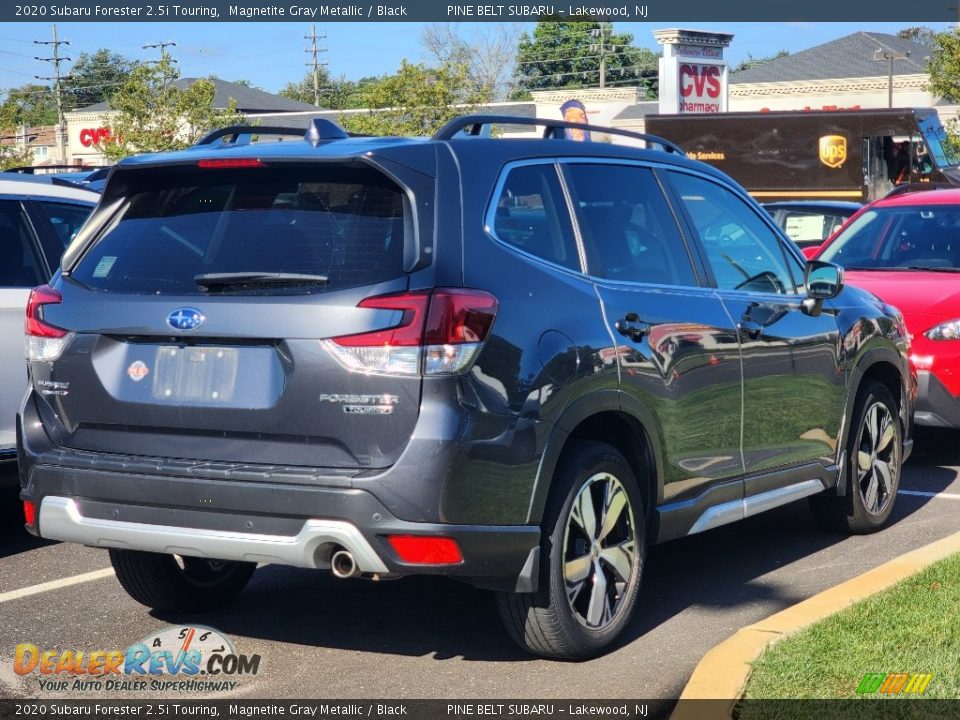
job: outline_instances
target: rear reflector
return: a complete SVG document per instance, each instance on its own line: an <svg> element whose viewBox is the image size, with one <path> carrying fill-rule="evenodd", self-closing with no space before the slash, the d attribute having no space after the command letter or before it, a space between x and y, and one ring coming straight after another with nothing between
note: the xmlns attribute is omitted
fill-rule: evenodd
<svg viewBox="0 0 960 720"><path fill-rule="evenodd" d="M217 158L213 159L202 159L197 162L197 167L207 169L218 169L264 167L265 165L262 161L256 158Z"/></svg>
<svg viewBox="0 0 960 720"><path fill-rule="evenodd" d="M323 343L325 348L343 365L351 370L370 373L404 375L450 375L466 371L476 357L494 322L498 306L496 298L486 292L454 288L443 288L432 291L420 291L379 296L365 299L358 304L360 308L402 311L399 321L385 329L334 338Z"/></svg>
<svg viewBox="0 0 960 720"><path fill-rule="evenodd" d="M23 501L23 509L26 525L31 528L35 526L36 516L36 507L34 503L30 501Z"/></svg>
<svg viewBox="0 0 960 720"><path fill-rule="evenodd" d="M56 360L62 353L69 339L69 333L65 330L46 322L43 318L43 306L59 304L63 301L60 293L48 285L42 285L32 290L28 300L25 317L24 331L26 336L26 358L30 361L49 361Z"/></svg>
<svg viewBox="0 0 960 720"><path fill-rule="evenodd" d="M458 544L452 538L421 536L395 535L388 537L388 541L403 562L414 564L440 565L447 564L460 564L463 559Z"/></svg>

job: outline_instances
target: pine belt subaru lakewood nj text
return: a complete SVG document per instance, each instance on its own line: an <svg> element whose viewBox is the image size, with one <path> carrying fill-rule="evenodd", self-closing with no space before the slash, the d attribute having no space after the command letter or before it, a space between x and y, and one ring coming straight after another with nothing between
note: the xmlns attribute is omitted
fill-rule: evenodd
<svg viewBox="0 0 960 720"><path fill-rule="evenodd" d="M696 533L808 496L822 523L856 533L878 529L890 516L910 439L914 391L901 315L865 291L843 286L839 267L805 260L760 207L730 179L657 138L559 121L474 115L454 121L430 139L352 138L330 122L314 121L302 141L263 142L282 128L225 128L185 152L128 158L113 169L99 204L50 284L32 291L26 323L31 388L19 415L19 460L27 526L42 537L108 548L119 581L133 598L158 610L190 612L227 603L244 587L259 562L328 569L341 578L441 574L495 590L505 626L519 645L541 656L584 659L610 646L628 623L637 598L647 544ZM497 139L488 130L506 124L545 125L543 139ZM637 145L574 141L585 129Z"/></svg>

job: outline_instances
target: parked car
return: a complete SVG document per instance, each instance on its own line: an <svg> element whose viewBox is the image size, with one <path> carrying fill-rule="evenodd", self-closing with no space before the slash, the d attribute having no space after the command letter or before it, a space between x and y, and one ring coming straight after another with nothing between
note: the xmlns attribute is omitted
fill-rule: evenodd
<svg viewBox="0 0 960 720"><path fill-rule="evenodd" d="M762 204L784 231L802 250L811 247L817 247L842 226L845 221L862 207L862 203L842 201L783 201Z"/></svg>
<svg viewBox="0 0 960 720"><path fill-rule="evenodd" d="M27 527L42 537L107 548L120 583L135 600L164 612L187 612L221 606L239 594L260 561L324 569L341 578L443 575L495 590L506 630L523 649L546 657L585 658L601 652L619 637L635 608L647 544L697 533L809 496L819 520L843 531L871 532L886 523L896 499L901 464L911 447L912 389L901 317L870 294L843 286L839 267L806 262L755 202L727 177L662 140L632 133L664 150L564 139L565 131L588 126L551 120L479 116L456 119L430 139L352 138L332 123L315 120L303 141L249 144L217 142L229 128L187 151L125 159L110 174L99 209L65 256L60 274L33 293L27 316L31 389L20 410L22 491ZM483 138L483 128L499 122L547 125L545 140Z"/></svg>
<svg viewBox="0 0 960 720"><path fill-rule="evenodd" d="M939 189L921 192L897 194L866 205L840 233L819 249L815 257L844 265L849 283L867 289L902 311L912 339L909 357L918 374L917 424L960 429L960 189Z"/></svg>
<svg viewBox="0 0 960 720"><path fill-rule="evenodd" d="M67 243L73 238L99 198L95 193L55 184L47 177L0 172L0 459L0 461L16 460L15 416L26 389L22 347L23 317L31 288L43 283L52 276ZM3 473L0 478L15 482L15 476Z"/></svg>

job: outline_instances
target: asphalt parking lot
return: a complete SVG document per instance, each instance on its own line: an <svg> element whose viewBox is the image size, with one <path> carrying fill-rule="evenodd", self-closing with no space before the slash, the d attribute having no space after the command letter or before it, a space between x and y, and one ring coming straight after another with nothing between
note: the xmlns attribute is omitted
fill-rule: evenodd
<svg viewBox="0 0 960 720"><path fill-rule="evenodd" d="M106 551L38 541L25 534L14 511L15 494L4 495L6 518L0 526L0 697L83 697L83 693L41 693L35 676L18 677L11 662L15 644L29 642L47 648L91 651L121 649L168 625L186 623L212 626L232 637L239 652L262 655L259 675L242 682L232 694L246 698L545 698L676 698L701 655L735 630L912 549L960 530L960 434L922 431L913 457L906 467L891 526L873 536L848 538L819 531L804 501L713 531L651 549L638 610L621 646L604 657L580 664L532 660L514 647L502 629L491 595L454 582L419 578L391 582L341 581L315 571L269 566L260 568L238 602L224 610L187 617L158 616L130 600L110 574L86 575L110 567Z"/></svg>

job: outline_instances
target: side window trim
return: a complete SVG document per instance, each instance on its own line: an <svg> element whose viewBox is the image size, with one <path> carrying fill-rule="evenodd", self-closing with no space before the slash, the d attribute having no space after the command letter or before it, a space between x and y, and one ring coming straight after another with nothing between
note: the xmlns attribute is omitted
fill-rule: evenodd
<svg viewBox="0 0 960 720"><path fill-rule="evenodd" d="M785 235L783 231L766 212L758 212L750 206L749 197L740 192L734 187L721 182L707 174L680 167L670 167L668 172L688 175L713 184L729 191L743 201L745 206L770 230L777 242L786 270L793 278L793 271L788 253L792 255L792 259L803 267L805 259L797 248L795 253L785 247L793 244ZM673 183L671 177L667 181L671 189L671 194L679 207L679 211L690 229L702 258L705 267L713 287L721 292L744 293L751 296L767 296L782 299L792 297L798 298L797 303L803 297L802 292L788 295L750 290L732 290L720 289L706 256L699 233L695 228L695 223L681 200L679 192ZM793 279L802 284L803 277Z"/></svg>
<svg viewBox="0 0 960 720"><path fill-rule="evenodd" d="M709 280L703 259L699 256L699 249L691 245L691 237L687 231L678 213L669 191L659 173L661 166L654 163L614 158L592 157L571 157L558 159L558 166L560 170L564 189L568 196L569 209L582 259L582 266L586 275L592 279L608 283L635 285L672 287L706 287ZM587 260L582 231L580 215L577 211L577 201L567 173L567 168L573 165L596 165L623 166L649 169L660 190L664 203L669 209L697 282L696 286L684 286L609 279L591 273Z"/></svg>
<svg viewBox="0 0 960 720"><path fill-rule="evenodd" d="M504 247L536 262L564 272L579 276L585 275L584 248L572 210L570 195L556 157L545 157L512 161L504 164L501 168L487 204L484 219L484 232L493 240ZM537 165L551 165L556 173L563 198L558 198L566 209L579 261L579 269L574 269L529 252L518 246L499 237L495 232L497 206L511 171L517 168Z"/></svg>

